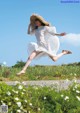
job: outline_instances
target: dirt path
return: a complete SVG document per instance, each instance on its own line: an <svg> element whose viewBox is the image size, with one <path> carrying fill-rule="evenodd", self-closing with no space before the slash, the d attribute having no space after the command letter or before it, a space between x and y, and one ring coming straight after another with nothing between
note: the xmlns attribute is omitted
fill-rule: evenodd
<svg viewBox="0 0 80 113"><path fill-rule="evenodd" d="M38 81L24 81L20 83L24 84L26 86L32 85L31 86L35 85L42 86L42 87L45 86L50 86L58 88L59 90L63 89L67 89L69 86L70 85L75 82L80 83L80 80L75 80L69 81L71 80L42 80ZM15 85L19 82L17 81L10 81L8 82L4 82L7 83L9 85Z"/></svg>

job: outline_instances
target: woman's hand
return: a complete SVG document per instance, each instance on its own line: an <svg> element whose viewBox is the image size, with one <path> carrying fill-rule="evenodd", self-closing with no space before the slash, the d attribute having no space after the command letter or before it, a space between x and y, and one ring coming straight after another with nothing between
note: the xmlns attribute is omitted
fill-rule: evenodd
<svg viewBox="0 0 80 113"><path fill-rule="evenodd" d="M64 33L60 33L60 36L64 36L68 33L62 32Z"/></svg>
<svg viewBox="0 0 80 113"><path fill-rule="evenodd" d="M58 36L65 36L67 33L64 32L59 34L57 33L54 35Z"/></svg>

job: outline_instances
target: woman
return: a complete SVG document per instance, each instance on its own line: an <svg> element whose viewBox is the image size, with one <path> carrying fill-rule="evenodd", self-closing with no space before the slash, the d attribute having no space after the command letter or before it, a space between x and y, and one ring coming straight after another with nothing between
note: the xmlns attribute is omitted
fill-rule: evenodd
<svg viewBox="0 0 80 113"><path fill-rule="evenodd" d="M32 35L33 33L36 37L37 41L37 43L31 42L28 46L28 50L29 54L30 54L26 63L22 70L18 73L17 74L17 75L21 75L25 73L27 68L31 62L34 58L40 58L41 56L48 55L53 61L57 61L58 59L64 55L69 54L73 53L72 52L67 50L62 50L62 52L60 54L56 55L57 51L59 50L59 46L60 46L59 40L57 36L64 36L67 34L65 33L59 33L61 34L56 33L56 29L55 27L51 27L49 23L48 22L44 20L44 18L39 15L35 14L33 14L30 18L30 23L28 29L28 34Z"/></svg>

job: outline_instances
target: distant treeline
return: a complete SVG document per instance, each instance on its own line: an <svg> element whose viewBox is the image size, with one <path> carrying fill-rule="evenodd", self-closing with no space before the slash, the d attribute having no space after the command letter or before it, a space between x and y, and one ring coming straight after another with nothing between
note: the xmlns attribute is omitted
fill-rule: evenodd
<svg viewBox="0 0 80 113"><path fill-rule="evenodd" d="M25 61L24 63L21 59L21 61L17 61L17 63L13 66L11 66L16 68L19 67L23 67L25 65ZM63 64L60 66L76 66L74 65L79 66L80 66L80 62L75 62L75 63ZM36 67L42 67L46 65L34 65ZM56 66L58 65L52 65L51 66ZM50 66L50 65L47 65L48 66Z"/></svg>

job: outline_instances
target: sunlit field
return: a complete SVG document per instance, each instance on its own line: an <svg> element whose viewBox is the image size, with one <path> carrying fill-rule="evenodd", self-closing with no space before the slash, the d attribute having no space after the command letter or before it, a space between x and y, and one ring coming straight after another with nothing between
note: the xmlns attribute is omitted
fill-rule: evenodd
<svg viewBox="0 0 80 113"><path fill-rule="evenodd" d="M2 65L4 66L0 66L0 81L12 81L16 80L18 81L22 81L26 80L24 81L31 80L48 80L63 79L73 79L75 77L79 79L80 77L80 63L67 64L56 66L55 65L51 66L43 66L37 65L33 66L29 66L28 69L27 69L25 74L21 76L17 76L16 73L20 71L24 65L25 63L21 61L17 62L14 66L10 67L6 66Z"/></svg>

